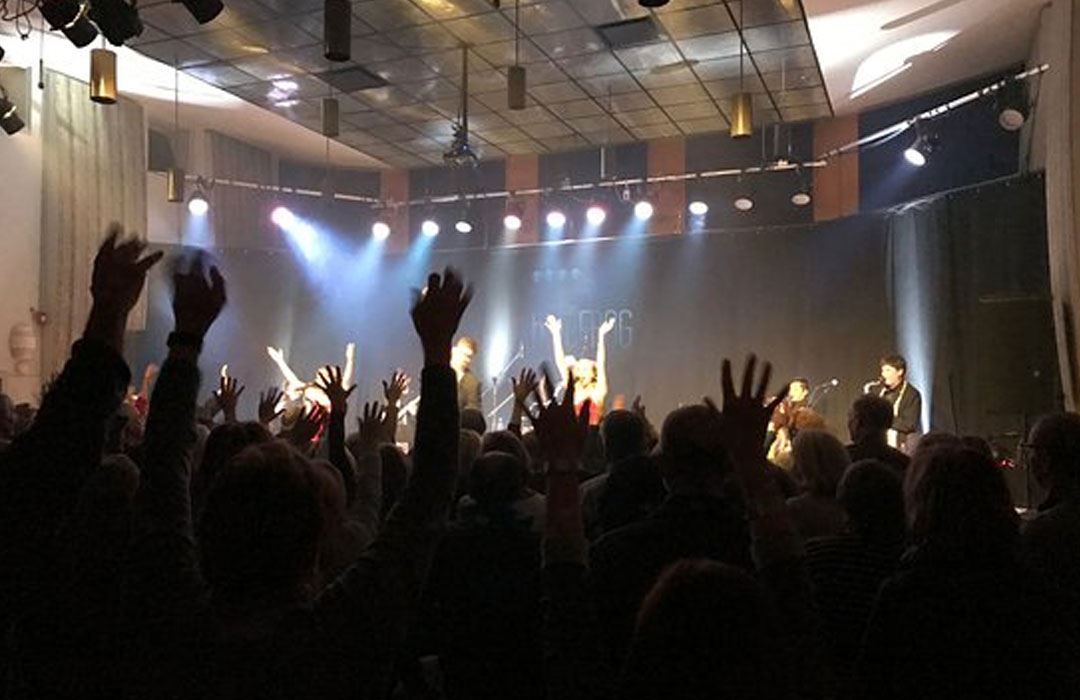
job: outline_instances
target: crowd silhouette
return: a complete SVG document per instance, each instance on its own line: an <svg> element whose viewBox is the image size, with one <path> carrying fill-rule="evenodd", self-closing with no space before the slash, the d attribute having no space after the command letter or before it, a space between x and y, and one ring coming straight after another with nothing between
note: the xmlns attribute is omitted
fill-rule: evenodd
<svg viewBox="0 0 1080 700"><path fill-rule="evenodd" d="M587 700L665 698L1067 698L1080 694L1080 415L1059 413L1039 419L1022 446L1024 464L1049 495L1023 522L1012 505L1000 467L979 440L932 432L906 455L885 444L893 409L879 397L860 397L850 411L848 445L826 430L802 429L792 442L790 469L769 463L765 446L770 418L787 391L771 388L771 367L751 356L740 370L719 361L720 396L674 410L655 428L642 403L604 413L570 366L523 371L514 381L514 415L508 430L488 432L481 413L460 406L450 350L473 292L453 269L430 275L410 311L423 354L415 437L406 452L397 441L397 413L410 380L398 373L384 381L382 401L363 404L351 426L349 373L328 365L310 387L325 399L290 411L276 388L263 392L244 421L243 386L223 375L208 402L200 402L199 359L205 337L227 302L226 281L202 253L177 262L172 286L173 332L137 394L124 355L125 327L150 269L163 257L113 229L94 260L89 321L61 373L47 386L36 414L0 395L0 672L5 698L560 698Z"/></svg>

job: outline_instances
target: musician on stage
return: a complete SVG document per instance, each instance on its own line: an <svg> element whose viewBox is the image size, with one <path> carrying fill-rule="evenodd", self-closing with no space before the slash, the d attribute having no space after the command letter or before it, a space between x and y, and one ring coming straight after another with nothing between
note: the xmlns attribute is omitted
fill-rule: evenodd
<svg viewBox="0 0 1080 700"><path fill-rule="evenodd" d="M791 448L797 432L806 423L816 426L817 422L811 418L816 415L809 405L810 393L810 383L806 378L797 377L789 385L788 396L778 404L771 418L767 435L767 447L770 460L783 466L789 464Z"/></svg>
<svg viewBox="0 0 1080 700"><path fill-rule="evenodd" d="M458 396L459 412L468 409L482 410L481 396L482 392L482 383L471 370L471 365L478 348L476 340L469 336L460 336L452 348L450 364L458 378L457 392Z"/></svg>
<svg viewBox="0 0 1080 700"><path fill-rule="evenodd" d="M914 438L920 431L922 407L921 393L907 381L905 359L897 354L883 357L880 362L880 378L864 386L864 393L877 395L889 402L893 410L892 426L888 433L888 445L908 453L914 445Z"/></svg>

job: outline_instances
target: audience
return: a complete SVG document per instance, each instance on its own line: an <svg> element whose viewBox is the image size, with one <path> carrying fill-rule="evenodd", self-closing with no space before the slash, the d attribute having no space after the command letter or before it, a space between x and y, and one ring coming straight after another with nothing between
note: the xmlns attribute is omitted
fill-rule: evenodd
<svg viewBox="0 0 1080 700"><path fill-rule="evenodd" d="M903 452L888 445L887 433L891 427L894 417L894 407L886 400L878 396L865 395L859 397L852 405L848 418L848 429L852 443L846 447L852 463L867 459L873 459L890 467L902 474L906 469L910 460Z"/></svg>
<svg viewBox="0 0 1080 700"><path fill-rule="evenodd" d="M458 410L450 347L472 293L452 270L430 277L410 312L424 355L416 433L411 445L396 440L397 415L409 379L399 372L383 383L385 404L365 403L354 435L344 433L352 391L337 366L320 369L315 383L328 407L285 406L277 389L261 394L255 423L240 419L242 384L223 376L206 406L198 406L202 344L226 303L226 280L198 254L173 266L174 327L151 395L154 366L135 395L123 354L127 318L160 256L112 231L93 262L90 317L63 370L44 390L39 413L0 397L0 693L15 698L388 698L556 698L569 700L839 697L1071 697L1080 681L1080 415L1058 414L1040 418L1023 446L1025 462L1048 496L1022 531L986 441L934 432L922 437L911 460L886 444L892 406L876 397L859 397L849 412L850 446L807 423L793 442L791 475L765 459L766 427L782 395L766 401L771 369L748 360L739 389L723 361L723 401L682 406L666 417L657 440L639 400L590 427L589 401L575 409L574 384L557 396L526 369L515 382L511 429L487 433L482 412Z"/></svg>
<svg viewBox="0 0 1080 700"><path fill-rule="evenodd" d="M842 444L828 432L813 430L802 430L796 437L792 449L793 471L802 493L787 500L787 507L797 530L803 539L838 534L845 525L846 516L836 497L838 483L849 465L849 458Z"/></svg>
<svg viewBox="0 0 1080 700"><path fill-rule="evenodd" d="M1080 415L1073 413L1046 416L1040 419L1032 429L1025 448L1030 468L1038 482L1048 495L1040 506L1036 517L1025 525L1023 532L1024 545L1031 563L1064 590L1080 597Z"/></svg>

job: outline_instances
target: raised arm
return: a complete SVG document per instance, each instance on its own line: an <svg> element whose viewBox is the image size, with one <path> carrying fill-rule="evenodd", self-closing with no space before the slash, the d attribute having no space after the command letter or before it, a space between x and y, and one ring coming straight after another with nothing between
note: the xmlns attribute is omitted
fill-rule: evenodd
<svg viewBox="0 0 1080 700"><path fill-rule="evenodd" d="M514 398L514 403L508 429L519 436L522 434L522 421L527 411L527 404L529 396L535 393L539 387L536 374L531 368L524 368L518 378L511 377L512 387Z"/></svg>
<svg viewBox="0 0 1080 700"><path fill-rule="evenodd" d="M566 356L564 350L562 335L562 321L553 315L547 315L545 322L545 326L551 334L553 343L553 352L556 365L560 374L560 381L564 386L567 382L568 373L570 368L567 365Z"/></svg>
<svg viewBox="0 0 1080 700"><path fill-rule="evenodd" d="M131 374L122 356L124 331L129 313L143 289L147 271L162 257L160 253L143 257L144 245L136 240L118 242L122 230L113 227L94 260L91 288L93 302L85 331L73 347L71 357L45 395L33 426L13 443L0 460L0 571L6 572L0 578L0 623L6 630L8 621L40 590L41 581L55 544L53 534L75 505L85 479L100 465L106 424L124 399Z"/></svg>
<svg viewBox="0 0 1080 700"><path fill-rule="evenodd" d="M279 348L268 347L267 348L268 356L272 359L284 377L289 391L294 392L306 386L293 371L286 362L284 358L284 351Z"/></svg>
<svg viewBox="0 0 1080 700"><path fill-rule="evenodd" d="M352 384L355 372L355 358L356 348L355 343L351 343L346 344L345 353L345 363L342 375L342 384L347 385Z"/></svg>
<svg viewBox="0 0 1080 700"><path fill-rule="evenodd" d="M603 322L598 330L596 358L598 395L602 397L606 397L608 390L608 382L606 368L606 339L608 335L613 329L615 325L615 317L613 316Z"/></svg>
<svg viewBox="0 0 1080 700"><path fill-rule="evenodd" d="M157 634L169 634L160 622L182 623L199 599L203 583L198 571L190 502L191 452L196 441L195 417L200 378L197 362L205 335L225 304L225 282L216 268L211 268L207 280L204 261L201 254L195 257L187 271L178 271L174 278L174 309L175 329L168 339L169 352L152 396L145 437L145 455L135 513L135 527L127 569L129 612L134 623L142 625L137 631L147 643Z"/></svg>
<svg viewBox="0 0 1080 700"><path fill-rule="evenodd" d="M410 619L414 616L434 551L447 523L457 477L459 420L456 396L456 376L449 364L451 342L471 295L454 272L448 269L444 276L430 275L425 291L418 294L411 314L424 351L425 362L421 380L421 395L412 472L405 494L390 514L373 546L315 602L315 612L338 654L364 660L352 667L363 694L373 697L386 695L397 656L403 645Z"/></svg>
<svg viewBox="0 0 1080 700"><path fill-rule="evenodd" d="M356 388L356 384L346 389L346 382L342 368L328 365L319 371L316 383L317 387L325 393L331 405L328 427L329 460L342 477L346 490L346 502L351 503L356 495L356 476L348 458L345 445L345 421L348 408L348 399Z"/></svg>
<svg viewBox="0 0 1080 700"><path fill-rule="evenodd" d="M383 389L386 402L384 421L385 440L390 443L396 443L396 438L402 397L407 394L411 380L403 371L395 371L389 382L383 381Z"/></svg>

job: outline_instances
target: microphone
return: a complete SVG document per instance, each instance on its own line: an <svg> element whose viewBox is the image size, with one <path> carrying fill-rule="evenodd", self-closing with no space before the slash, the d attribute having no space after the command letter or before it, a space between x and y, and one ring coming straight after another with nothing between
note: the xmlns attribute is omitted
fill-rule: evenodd
<svg viewBox="0 0 1080 700"><path fill-rule="evenodd" d="M880 377L863 384L863 393L866 394L870 393L871 389L877 386L881 386L883 382Z"/></svg>

